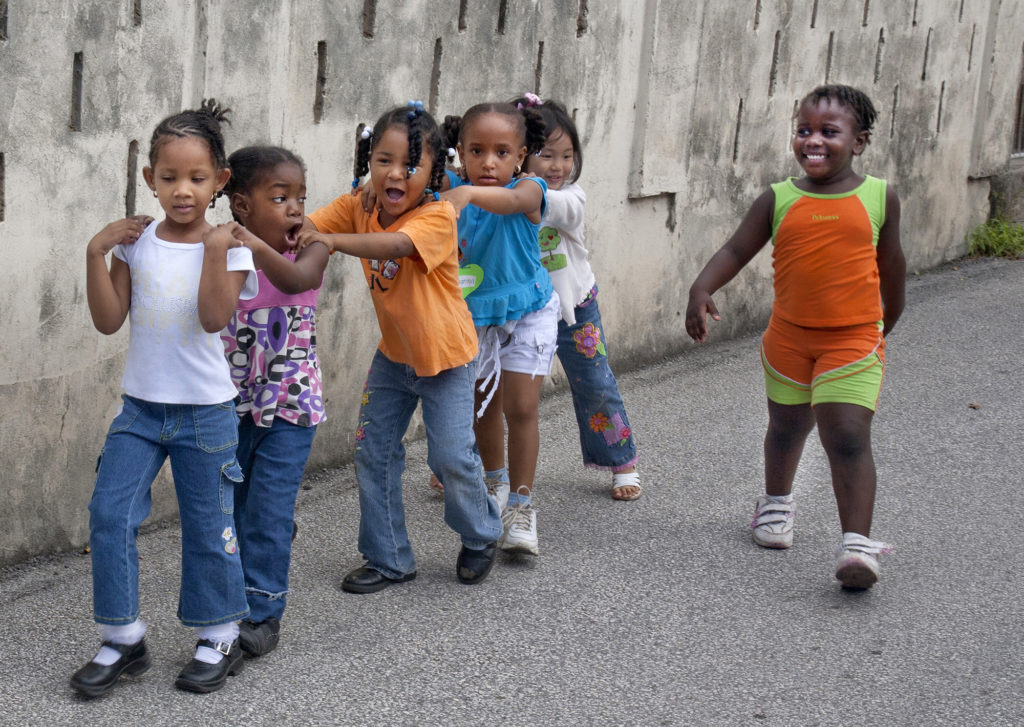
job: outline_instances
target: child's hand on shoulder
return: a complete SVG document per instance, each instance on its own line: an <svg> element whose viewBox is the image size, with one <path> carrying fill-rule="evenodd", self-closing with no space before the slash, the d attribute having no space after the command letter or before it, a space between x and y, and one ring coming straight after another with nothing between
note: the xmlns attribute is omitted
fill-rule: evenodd
<svg viewBox="0 0 1024 727"><path fill-rule="evenodd" d="M295 247L294 249L296 253L314 243L318 242L326 246L329 252L333 253L334 249L329 235L314 229L303 229L298 233Z"/></svg>
<svg viewBox="0 0 1024 727"><path fill-rule="evenodd" d="M440 194L441 199L449 202L454 206L456 214L456 218L460 217L461 212L467 205L471 204L472 196L474 191L471 185L463 185L446 190Z"/></svg>
<svg viewBox="0 0 1024 727"><path fill-rule="evenodd" d="M131 244L137 241L147 226L153 221L152 217L145 215L138 215L111 222L106 226L89 241L86 252L99 255L105 255L118 244Z"/></svg>
<svg viewBox="0 0 1024 727"><path fill-rule="evenodd" d="M234 239L255 253L268 246L266 242L242 225L236 222L232 222L225 226L231 226L231 233Z"/></svg>
<svg viewBox="0 0 1024 727"><path fill-rule="evenodd" d="M361 195L362 208L367 213L373 213L379 206L375 191L371 185L362 185L352 189L352 195L355 196Z"/></svg>
<svg viewBox="0 0 1024 727"><path fill-rule="evenodd" d="M212 227L205 235L203 241L208 250L226 250L233 247L239 247L243 246L243 242L234 235L235 228L242 227L236 222L230 222Z"/></svg>

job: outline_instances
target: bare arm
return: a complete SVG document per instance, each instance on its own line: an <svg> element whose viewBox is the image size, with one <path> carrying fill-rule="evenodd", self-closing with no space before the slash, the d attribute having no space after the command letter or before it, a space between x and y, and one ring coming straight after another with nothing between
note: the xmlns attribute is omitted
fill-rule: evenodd
<svg viewBox="0 0 1024 727"><path fill-rule="evenodd" d="M145 216L137 216L116 221L109 224L88 242L86 254L87 274L87 299L92 319L97 330L107 335L112 334L119 330L127 316L130 308L131 290L130 270L122 260L113 257L109 271L106 262L106 256L116 245L134 243L153 219Z"/></svg>
<svg viewBox="0 0 1024 727"><path fill-rule="evenodd" d="M541 208L544 197L543 189L536 183L521 183L512 188L475 186L468 184L458 186L441 194L441 198L452 203L458 215L469 203L491 213L505 215L519 213L524 213L533 223L539 223L541 219Z"/></svg>
<svg viewBox="0 0 1024 727"><path fill-rule="evenodd" d="M299 232L297 244L298 249L304 249L316 242L322 243L328 250L366 259L395 259L412 255L416 251L412 241L405 233L397 232L337 234L323 233L305 228Z"/></svg>
<svg viewBox="0 0 1024 727"><path fill-rule="evenodd" d="M282 292L290 295L304 292L319 287L329 256L329 250L323 244L307 246L301 249L294 261L290 260L238 223L229 223L233 236L252 251L256 267L263 271L269 281Z"/></svg>
<svg viewBox="0 0 1024 727"><path fill-rule="evenodd" d="M716 252L704 267L691 286L685 320L686 332L698 343L705 341L708 331L706 317L709 313L714 320L720 320L720 316L711 296L734 277L763 247L771 237L771 223L774 206L774 193L769 189L757 198L736 230L723 247Z"/></svg>
<svg viewBox="0 0 1024 727"><path fill-rule="evenodd" d="M883 335L887 336L892 330L903 311L905 304L906 261L901 247L899 230L900 220L900 204L897 194L891 187L887 187L886 198L886 220L879 234L877 250L877 261L880 278L880 290L883 306Z"/></svg>
<svg viewBox="0 0 1024 727"><path fill-rule="evenodd" d="M228 225L222 225L207 232L204 241L204 257L198 293L198 315L204 330L209 333L219 332L226 326L237 306L240 293L249 271L227 271L227 248L242 245L233 236Z"/></svg>

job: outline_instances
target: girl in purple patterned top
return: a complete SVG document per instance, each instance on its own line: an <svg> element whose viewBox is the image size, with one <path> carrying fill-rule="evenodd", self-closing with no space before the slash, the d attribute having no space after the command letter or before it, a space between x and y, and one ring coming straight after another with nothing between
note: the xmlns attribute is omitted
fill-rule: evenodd
<svg viewBox="0 0 1024 727"><path fill-rule="evenodd" d="M232 377L238 389L239 441L237 457L245 478L236 490L234 514L250 611L249 619L241 623L239 641L247 656L261 656L276 647L285 604L296 498L317 425L324 417L321 380L316 347L316 309L318 293L329 254L322 244L310 245L297 254L291 252L304 218L305 182L303 163L291 152L276 147L246 147L229 156L232 175L226 189L237 224L232 225L233 234L253 251L260 287L257 297L240 305L222 335Z"/></svg>

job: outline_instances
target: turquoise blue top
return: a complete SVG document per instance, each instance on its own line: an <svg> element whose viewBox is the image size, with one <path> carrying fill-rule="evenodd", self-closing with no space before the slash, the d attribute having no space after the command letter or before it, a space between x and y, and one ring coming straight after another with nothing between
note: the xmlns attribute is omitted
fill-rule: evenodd
<svg viewBox="0 0 1024 727"><path fill-rule="evenodd" d="M552 284L547 270L541 265L538 241L539 223L532 223L525 214L498 215L468 204L458 219L460 274L467 275L467 266L476 265L483 271L479 285L465 297L476 326L494 325L521 319L524 315L543 308L552 295ZM545 196L541 212L546 208L546 183L540 178L524 177L505 185L508 190L523 182L539 184ZM449 170L448 177L452 187L468 184Z"/></svg>

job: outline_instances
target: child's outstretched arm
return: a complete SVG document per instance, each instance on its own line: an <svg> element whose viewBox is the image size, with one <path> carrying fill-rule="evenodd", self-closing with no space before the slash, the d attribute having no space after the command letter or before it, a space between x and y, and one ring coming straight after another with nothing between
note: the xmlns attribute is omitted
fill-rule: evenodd
<svg viewBox="0 0 1024 727"><path fill-rule="evenodd" d="M503 215L523 213L534 223L539 223L541 219L541 209L544 198L544 191L538 183L525 184L521 183L512 188L478 186L466 184L450 189L441 194L441 198L452 203L458 215L469 203L491 213Z"/></svg>
<svg viewBox="0 0 1024 727"><path fill-rule="evenodd" d="M119 330L127 316L130 308L131 291L130 270L125 262L116 257L112 258L109 271L106 262L106 256L116 245L134 243L153 219L142 215L111 222L91 239L87 246L87 299L93 322L99 332L109 335Z"/></svg>
<svg viewBox="0 0 1024 727"><path fill-rule="evenodd" d="M305 227L298 234L296 247L301 250L318 242L326 246L328 250L366 259L394 259L411 255L416 249L410 237L401 232L359 233L324 233Z"/></svg>
<svg viewBox="0 0 1024 727"><path fill-rule="evenodd" d="M886 220L880 231L876 253L880 280L880 290L883 307L883 336L887 336L892 330L903 311L905 303L906 262L901 246L899 229L900 223L900 204L897 194L891 187L887 185L886 196Z"/></svg>
<svg viewBox="0 0 1024 727"><path fill-rule="evenodd" d="M585 195L580 187L576 186L569 189L548 189L547 195L546 224L562 229L574 229L583 224L585 208Z"/></svg>
<svg viewBox="0 0 1024 727"><path fill-rule="evenodd" d="M255 266L262 270L272 284L282 292L291 295L300 293L319 287L329 258L329 250L322 244L306 246L299 251L294 261L286 258L260 238L238 223L227 223L233 236L253 252Z"/></svg>
<svg viewBox="0 0 1024 727"><path fill-rule="evenodd" d="M222 225L208 231L204 239L204 257L198 292L198 315L204 330L209 333L219 332L226 326L237 306L240 293L249 271L239 270L227 271L227 249L243 245L233 235L228 225Z"/></svg>
<svg viewBox="0 0 1024 727"><path fill-rule="evenodd" d="M774 192L769 189L756 199L737 229L721 249L716 252L702 270L691 286L685 319L686 332L698 343L705 342L708 331L706 317L709 313L714 320L720 320L720 316L711 296L734 277L761 249L771 237L771 229L774 206Z"/></svg>

